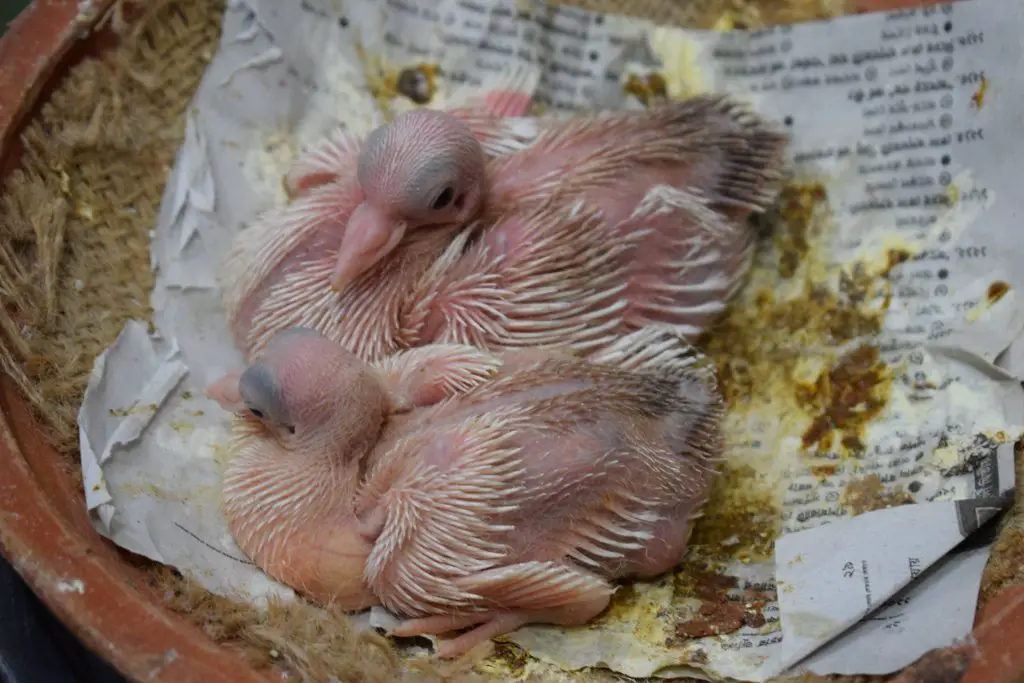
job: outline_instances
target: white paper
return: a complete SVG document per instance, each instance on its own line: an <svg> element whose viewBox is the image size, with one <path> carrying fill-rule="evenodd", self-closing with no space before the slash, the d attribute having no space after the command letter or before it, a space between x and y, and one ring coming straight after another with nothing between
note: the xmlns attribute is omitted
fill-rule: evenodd
<svg viewBox="0 0 1024 683"><path fill-rule="evenodd" d="M958 540L956 502L934 502L882 510L779 539L804 551L795 555L779 550L779 558L791 555L785 565L780 563L775 580L785 589L780 593L781 624L784 632L781 657L785 664L795 663L814 652L806 664L811 670L848 674L889 674L933 648L932 641L922 642L915 632L930 631L931 638L948 645L963 636L963 623L973 621L977 591L990 547L973 547L950 554L949 541ZM852 627L850 633L814 653L823 638L841 633ZM927 566L927 574L908 586L921 572ZM867 661L856 661L867 652L873 653ZM797 555L803 557L799 565L791 561ZM898 533L913 528L915 533ZM861 621L870 610L871 618Z"/></svg>
<svg viewBox="0 0 1024 683"><path fill-rule="evenodd" d="M755 464L782 498L784 536L777 543L775 563L734 563L727 570L739 580L733 596L752 586L779 597L764 606L765 626L668 646L672 622L658 616L672 599L672 577L636 586L636 612L600 628L527 627L510 637L539 659L570 669L601 665L633 676L684 676L759 681L796 663L820 673L887 673L969 631L988 544L961 543L967 511L982 519L997 514L1015 484L1009 443L1020 435L1024 412L1021 289L1024 248L1016 233L1022 203L1015 168L1024 151L1018 119L1024 100L1019 68L1024 51L1018 36L1022 7L1013 0L975 0L920 10L729 34L656 27L644 21L522 2L401 0L328 2L253 0L228 6L221 45L195 97L185 142L170 177L152 243L155 323L165 341L149 338L141 325L131 324L97 364L80 415L87 500L99 531L124 547L187 572L212 591L258 597L292 592L262 576L233 545L218 511L219 457L227 438L228 418L201 395L205 385L243 362L226 329L214 273L234 234L266 207L285 200L280 177L298 149L340 125L364 134L383 112L368 91L387 72L424 62L439 63L444 73L438 104L456 83L480 84L514 66L533 65L542 72L535 99L553 109L642 106L622 92L629 74L662 73L671 95L724 89L750 99L764 115L789 123L798 172L826 182L837 229L830 248L835 264L880 257L894 244L916 255L895 272L892 300L881 341L887 366L899 369L885 412L867 431L868 456L820 478L797 453L800 425L772 412L729 416L730 458ZM913 484L915 505L852 516L837 500L846 486L874 473L889 486ZM157 410L140 418L110 411L153 402ZM810 360L834 361L840 350L805 349ZM986 293L998 281L1009 287L990 305ZM414 106L399 98L383 104L391 113ZM948 470L969 460L973 470L949 477ZM378 610L369 623L389 623Z"/></svg>
<svg viewBox="0 0 1024 683"><path fill-rule="evenodd" d="M188 368L179 360L177 348L147 335L145 322L130 321L112 347L98 361L88 384L80 416L81 452L87 503L99 531L133 553L186 570L212 592L265 596L271 593L286 601L294 595L291 590L269 580L239 549L227 531L219 513L219 469L216 451L225 432L223 410L203 395L183 388Z"/></svg>

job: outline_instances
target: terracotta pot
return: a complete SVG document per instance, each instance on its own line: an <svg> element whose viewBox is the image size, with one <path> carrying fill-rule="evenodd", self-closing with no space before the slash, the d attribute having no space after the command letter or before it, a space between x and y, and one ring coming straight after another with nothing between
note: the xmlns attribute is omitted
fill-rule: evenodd
<svg viewBox="0 0 1024 683"><path fill-rule="evenodd" d="M269 679L252 672L239 656L211 642L200 630L164 608L136 568L93 529L86 512L82 492L74 482L70 465L47 442L8 377L0 377L0 549L33 590L78 637L132 680L208 683L266 683ZM52 0L32 3L13 23L0 41L0 169L8 173L20 157L17 139L23 124L36 110L54 84L75 62L113 42L112 35L88 35L89 25L101 12L80 17L78 0ZM91 3L99 11L112 3L108 0Z"/></svg>
<svg viewBox="0 0 1024 683"><path fill-rule="evenodd" d="M163 607L158 596L148 588L139 570L94 530L86 514L82 493L72 477L72 466L49 446L23 400L6 377L0 376L0 549L38 595L78 637L127 676L137 681L216 683L245 683L270 680L250 670L237 655L214 644L198 629ZM112 0L97 0L89 17L79 15L79 0L35 1L11 26L0 42L0 172L9 172L19 157L17 138L25 120L36 111L51 87L74 63L114 40L110 35L89 33L90 24ZM1024 673L1024 587L1013 587L979 616L977 631L978 649L964 683L1014 683ZM909 4L907 0L859 0L858 9L878 9Z"/></svg>

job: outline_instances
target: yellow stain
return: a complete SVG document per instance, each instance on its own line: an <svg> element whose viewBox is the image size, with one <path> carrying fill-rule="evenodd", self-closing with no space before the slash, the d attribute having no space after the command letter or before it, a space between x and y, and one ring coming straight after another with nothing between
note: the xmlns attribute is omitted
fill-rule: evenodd
<svg viewBox="0 0 1024 683"><path fill-rule="evenodd" d="M717 19L711 28L711 30L724 33L734 30L735 26L735 19L731 13L727 12Z"/></svg>
<svg viewBox="0 0 1024 683"><path fill-rule="evenodd" d="M194 425L186 421L180 420L173 420L169 422L169 426L176 432L180 434L194 430Z"/></svg>
<svg viewBox="0 0 1024 683"><path fill-rule="evenodd" d="M356 43L355 48L363 69L367 89L377 103L386 121L391 120L397 113L392 103L399 98L406 99L418 106L426 104L433 100L437 92L440 69L436 64L423 63L401 66L391 63L381 54L368 52L362 44Z"/></svg>
<svg viewBox="0 0 1024 683"><path fill-rule="evenodd" d="M981 317L983 313L996 305L1011 290L1011 286L1007 283L1003 281L994 281L988 287L984 298L979 302L977 306L969 310L965 315L965 319L970 323L975 323Z"/></svg>
<svg viewBox="0 0 1024 683"><path fill-rule="evenodd" d="M960 191L958 187L955 183L950 183L946 189L946 194L951 208L959 202L960 198Z"/></svg>
<svg viewBox="0 0 1024 683"><path fill-rule="evenodd" d="M651 32L650 41L652 49L663 65L662 75L665 80L667 94L670 98L679 99L710 91L710 86L697 60L697 44L692 40L682 37L677 29L658 27Z"/></svg>
<svg viewBox="0 0 1024 683"><path fill-rule="evenodd" d="M976 109L981 110L984 104L985 95L987 91L988 81L986 77L983 74L981 80L979 87L972 96L971 100L973 105Z"/></svg>
<svg viewBox="0 0 1024 683"><path fill-rule="evenodd" d="M646 106L650 106L665 98L667 94L665 80L659 73L652 73L642 77L631 73L623 87L624 92L635 97Z"/></svg>

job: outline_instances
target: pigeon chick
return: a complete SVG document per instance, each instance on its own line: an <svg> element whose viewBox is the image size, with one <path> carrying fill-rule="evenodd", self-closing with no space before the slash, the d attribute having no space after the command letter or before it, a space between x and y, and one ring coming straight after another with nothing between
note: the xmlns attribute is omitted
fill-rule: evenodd
<svg viewBox="0 0 1024 683"><path fill-rule="evenodd" d="M360 149L357 167L346 169L356 186L336 184L292 207L274 223L279 245L264 244L256 257L236 260L226 270L262 281L249 309L234 315L236 339L251 354L275 332L294 326L312 327L370 361L403 349L437 342L466 344L487 348L565 347L586 353L600 348L626 333L651 324L670 324L691 340L717 321L749 268L754 235L744 221L750 213L765 210L777 196L783 174L787 138L727 95L704 95L639 111L596 112L570 116L502 119L509 132L508 153L484 156L472 128L447 111L414 110L371 132ZM262 258L269 262L300 262L285 274L263 273Z"/></svg>
<svg viewBox="0 0 1024 683"><path fill-rule="evenodd" d="M744 268L751 233L740 221L754 211L764 210L777 196L788 138L730 97L711 93L638 111L602 111L540 122L533 142L524 150L486 161L468 125L444 111L412 110L369 134L360 152L357 177L366 199L350 214L332 280L336 289L344 286L392 250L407 232L481 216L482 246L507 262L515 262L529 240L557 234L552 250L566 242L578 250L581 242L562 224L547 225L545 231L530 230L538 205L559 203L598 215L608 238L627 240L637 231L645 233L622 257L630 262L625 293L636 328L649 321L693 325L689 319L709 308L716 311Z"/></svg>
<svg viewBox="0 0 1024 683"><path fill-rule="evenodd" d="M310 329L275 335L262 359L250 365L240 377L225 378L225 406L243 409L224 481L225 515L241 547L268 573L321 600L354 610L376 602L407 619L393 633L405 636L473 629L440 645L440 656L457 656L483 641L531 623L582 625L604 610L619 578L650 578L673 568L682 558L694 520L706 499L723 447L720 394L700 355L671 328L650 326L627 336L587 359L541 350L509 351L494 355L459 345L430 345L408 351L371 366Z"/></svg>
<svg viewBox="0 0 1024 683"><path fill-rule="evenodd" d="M373 369L313 331L297 328L277 334L257 362L249 365L242 373L229 373L208 387L207 394L236 415L229 449L233 457L224 474L222 500L230 532L253 561L273 578L343 610L359 610L379 603L361 577L371 544L359 534L353 506L367 457L381 438L386 416L396 416L418 405L429 405L485 379L497 369L498 360L469 348L419 349Z"/></svg>
<svg viewBox="0 0 1024 683"><path fill-rule="evenodd" d="M267 324L258 320L281 297L289 298L288 286L318 272L316 257L324 252L336 253L348 215L364 198L355 173L362 142L342 128L337 128L301 154L285 174L284 183L292 199L288 204L269 209L236 236L219 272L223 303L235 338L247 352L258 350L266 341L265 336L250 344L251 328ZM527 143L517 131L516 116L526 112L537 79L535 70L520 69L498 79L485 91L462 85L443 103L451 115L464 123L477 141L476 151L488 157L509 153L522 148ZM274 326L278 332L293 325Z"/></svg>

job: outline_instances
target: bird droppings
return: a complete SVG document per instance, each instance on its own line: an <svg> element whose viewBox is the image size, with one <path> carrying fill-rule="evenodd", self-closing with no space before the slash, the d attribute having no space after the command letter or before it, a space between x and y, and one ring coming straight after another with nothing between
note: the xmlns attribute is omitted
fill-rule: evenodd
<svg viewBox="0 0 1024 683"><path fill-rule="evenodd" d="M223 469L230 461L232 457L232 451L227 442L222 443L216 443L211 445L212 455L214 461L219 468Z"/></svg>
<svg viewBox="0 0 1024 683"><path fill-rule="evenodd" d="M983 108L988 86L988 80L986 76L982 74L979 86L975 92L971 95L971 102L974 108L980 111Z"/></svg>
<svg viewBox="0 0 1024 683"><path fill-rule="evenodd" d="M113 417L127 417L127 416L151 412L155 413L158 409L158 405L154 403L140 405L134 404L126 408L113 408L108 410L109 415Z"/></svg>
<svg viewBox="0 0 1024 683"><path fill-rule="evenodd" d="M829 258L833 227L828 195L820 181L804 180L787 185L775 210L756 220L761 242L746 286L739 294L722 321L699 341L717 367L721 389L727 402L726 429L737 440L727 444L727 456L701 516L695 523L688 552L674 578L671 609L662 609L662 621L669 619L671 632L658 646L675 648L697 645L692 639L753 630L762 634L778 631L778 618L763 611L776 600L776 585L736 579L737 566L771 564L775 541L783 527L781 480L791 470L805 470L820 479L836 476L841 465L820 459L821 453L836 452L855 456L864 446L864 429L887 408L893 372L882 363L877 345L891 297L890 271L912 256L906 248L891 248L862 261L836 264ZM908 496L901 489L887 492L877 476L877 489L868 478L852 489L843 502L854 510L887 507L904 502ZM642 587L617 592L605 620L639 621L638 608L645 603ZM768 423L763 440L751 425Z"/></svg>
<svg viewBox="0 0 1024 683"><path fill-rule="evenodd" d="M826 246L830 237L831 218L826 191L820 182L802 181L786 186L777 210L758 220L762 234L758 257L745 290L736 299L723 320L700 341L718 368L720 386L728 406L727 432L749 434L749 424L772 421L778 425L771 442L781 444L788 434L806 446L810 458L832 447L854 455L863 445L863 429L886 408L892 374L879 359L878 349L869 342L881 332L891 290L885 276L910 254L905 250L889 249L882 264L853 263L830 268ZM788 455L764 451L759 443L729 445L726 462L694 531L690 551L677 578L677 597L692 594L696 587L686 590L678 578L696 570L726 571L731 565L770 562L781 527L778 468L805 465L818 479L834 476L838 468L834 462L787 463ZM778 287L780 277L787 281L788 291Z"/></svg>
<svg viewBox="0 0 1024 683"><path fill-rule="evenodd" d="M619 621L630 616L637 601L635 586L628 584L624 584L613 593L609 606L603 613L585 626L591 629L600 628L603 623Z"/></svg>
<svg viewBox="0 0 1024 683"><path fill-rule="evenodd" d="M655 27L649 35L649 46L663 68L656 74L664 81L664 89L669 99L681 99L712 91L714 87L703 65L702 53L704 48L699 41L690 39L681 39L676 30L665 27ZM647 85L653 86L657 87L657 83Z"/></svg>
<svg viewBox="0 0 1024 683"><path fill-rule="evenodd" d="M430 103L439 91L440 68L437 64L421 63L402 67L390 63L381 55L368 52L363 46L356 44L356 51L363 70L367 90L378 106L385 121L390 121L394 116L408 108L397 104L403 99L418 107Z"/></svg>
<svg viewBox="0 0 1024 683"><path fill-rule="evenodd" d="M438 66L431 64L419 64L415 66L402 69L395 79L394 92L406 97L419 106L427 104L433 99L436 92L436 79L438 72Z"/></svg>
<svg viewBox="0 0 1024 683"><path fill-rule="evenodd" d="M692 596L685 602L692 602L693 597L700 602L695 611L681 608L676 613L681 615L674 628L675 638L670 638L666 646L678 645L681 640L731 634L744 627L761 628L768 622L762 611L766 601L775 599L775 593L746 589L737 593L738 581L733 577L695 570L685 577L681 575L676 577L674 602L679 603L682 594Z"/></svg>
<svg viewBox="0 0 1024 683"><path fill-rule="evenodd" d="M850 453L859 453L864 449L863 429L872 420L882 413L887 403L891 387L891 375L880 359L877 347L864 345L845 355L832 367L822 372L812 384L799 384L795 387L798 403L808 412L816 415L801 437L803 448L817 447L819 451L827 452L838 447Z"/></svg>
<svg viewBox="0 0 1024 683"><path fill-rule="evenodd" d="M1006 441L1004 433L1001 438L993 438L984 434L975 434L970 443L951 446L947 435L943 434L940 438L936 448L936 452L942 454L936 462L943 477L961 476L974 471L983 463L991 452L1001 443ZM948 460L944 457L947 453L952 455Z"/></svg>
<svg viewBox="0 0 1024 683"><path fill-rule="evenodd" d="M753 560L767 560L774 554L774 542L779 533L779 513L773 488L764 484L756 469L752 466L726 462L720 475L715 481L703 516L696 522L687 559L680 574L688 574L696 569L723 568L735 560L747 563ZM724 580L732 580L731 577L718 577ZM677 581L677 594L681 584ZM704 573L704 579L712 580Z"/></svg>
<svg viewBox="0 0 1024 683"><path fill-rule="evenodd" d="M525 671L526 667L530 660L529 655L522 649L516 645L508 642L496 641L494 644L494 654L487 660L487 664L500 664L504 671L516 677L520 676ZM483 665L484 669L493 669L496 667Z"/></svg>
<svg viewBox="0 0 1024 683"><path fill-rule="evenodd" d="M667 99L667 85L664 77L656 72L641 76L630 74L622 88L625 94L632 96L646 106L651 106Z"/></svg>
<svg viewBox="0 0 1024 683"><path fill-rule="evenodd" d="M767 623L767 619L763 613L765 602L757 602L753 603L746 603L744 606L743 624L752 628L761 628Z"/></svg>
<svg viewBox="0 0 1024 683"><path fill-rule="evenodd" d="M1010 285L1003 281L995 281L988 286L987 293L987 301L991 304L997 303L1010 289Z"/></svg>
<svg viewBox="0 0 1024 683"><path fill-rule="evenodd" d="M984 313L992 308L1002 300L1011 290L1011 286L1004 281L995 281L990 283L986 290L984 299L979 302L979 304L968 311L965 316L966 320L971 323L977 322L981 318Z"/></svg>
<svg viewBox="0 0 1024 683"><path fill-rule="evenodd" d="M836 285L830 286L825 255L821 253L828 222L828 197L820 183L804 182L784 187L779 208L759 220L762 231L768 233L761 250L763 258L755 264L748 287L737 299L724 319L700 341L718 365L721 388L731 408L750 403L756 396L763 398L784 393L795 396L793 381L799 362L807 357L807 349L836 349L856 339L873 337L880 333L891 294L887 275L900 255L888 256L880 272L872 273L865 263L842 264ZM780 275L797 290L784 298L774 290Z"/></svg>
<svg viewBox="0 0 1024 683"><path fill-rule="evenodd" d="M635 585L624 582L612 596L609 606L602 614L584 626L589 630L602 630L624 624L628 625L634 637L643 642L664 642L667 632L664 611L665 605L651 599L637 590ZM663 592L669 596L669 590L663 582L659 582L664 588Z"/></svg>
<svg viewBox="0 0 1024 683"><path fill-rule="evenodd" d="M169 426L176 432L183 435L187 434L195 429L195 425L189 422L182 420L173 420L169 422Z"/></svg>
<svg viewBox="0 0 1024 683"><path fill-rule="evenodd" d="M290 199L289 190L284 180L285 171L298 155L299 149L297 140L291 133L275 130L262 135L262 143L251 148L242 164L242 170L247 179L261 196L269 198L274 206L284 205Z"/></svg>
<svg viewBox="0 0 1024 683"><path fill-rule="evenodd" d="M731 11L727 11L720 16L711 27L710 30L722 33L727 33L736 30L743 30L747 28L746 22L738 18L735 13Z"/></svg>
<svg viewBox="0 0 1024 683"><path fill-rule="evenodd" d="M778 215L785 223L787 229L774 231L773 236L776 248L779 252L778 273L783 278L792 278L810 248L810 231L815 211L827 205L827 191L822 183L794 183L783 188L778 201Z"/></svg>
<svg viewBox="0 0 1024 683"><path fill-rule="evenodd" d="M901 248L890 248L887 252L887 266L881 275L888 276L896 266L909 260L912 255L907 249Z"/></svg>
<svg viewBox="0 0 1024 683"><path fill-rule="evenodd" d="M703 603L699 609L699 617L681 622L676 625L676 634L683 638L699 638L733 633L741 628L744 624L744 609L739 605L728 602L720 603Z"/></svg>
<svg viewBox="0 0 1024 683"><path fill-rule="evenodd" d="M847 484L842 496L842 503L850 509L852 515L914 503L914 499L911 494L903 490L902 486L898 486L891 490L887 490L878 474L873 474L854 480Z"/></svg>

